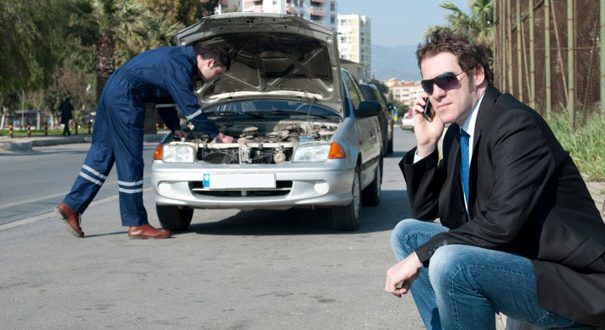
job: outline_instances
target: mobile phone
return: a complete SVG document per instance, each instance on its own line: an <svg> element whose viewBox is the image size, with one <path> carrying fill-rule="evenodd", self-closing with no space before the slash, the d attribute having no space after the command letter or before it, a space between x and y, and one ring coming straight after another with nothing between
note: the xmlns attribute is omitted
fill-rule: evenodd
<svg viewBox="0 0 605 330"><path fill-rule="evenodd" d="M425 98L424 101L425 101L425 105L423 111L423 116L426 117L424 118L430 122L431 121L432 121L433 114L431 102L430 103L429 98Z"/></svg>

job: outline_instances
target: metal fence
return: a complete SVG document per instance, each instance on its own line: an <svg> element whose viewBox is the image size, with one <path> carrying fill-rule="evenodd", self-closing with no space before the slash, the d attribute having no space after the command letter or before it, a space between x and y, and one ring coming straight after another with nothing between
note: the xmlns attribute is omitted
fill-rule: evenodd
<svg viewBox="0 0 605 330"><path fill-rule="evenodd" d="M501 90L509 92L528 104L547 117L553 112L561 112L569 108L570 122L576 124L583 122L591 112L599 112L605 116L605 90L605 45L605 0L495 0L495 26L494 59L495 83Z"/></svg>

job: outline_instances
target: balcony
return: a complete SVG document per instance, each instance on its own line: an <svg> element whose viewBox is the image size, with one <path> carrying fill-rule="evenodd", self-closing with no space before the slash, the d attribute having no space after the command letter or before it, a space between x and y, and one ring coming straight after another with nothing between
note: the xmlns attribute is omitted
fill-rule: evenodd
<svg viewBox="0 0 605 330"><path fill-rule="evenodd" d="M324 4L325 2L325 0L312 0L310 1L312 5L315 4Z"/></svg>
<svg viewBox="0 0 605 330"><path fill-rule="evenodd" d="M310 15L315 16L319 16L321 17L325 16L325 11L323 8L319 7L311 7L310 10Z"/></svg>
<svg viewBox="0 0 605 330"><path fill-rule="evenodd" d="M287 7L285 10L287 14L296 15L298 15L298 10L294 7Z"/></svg>

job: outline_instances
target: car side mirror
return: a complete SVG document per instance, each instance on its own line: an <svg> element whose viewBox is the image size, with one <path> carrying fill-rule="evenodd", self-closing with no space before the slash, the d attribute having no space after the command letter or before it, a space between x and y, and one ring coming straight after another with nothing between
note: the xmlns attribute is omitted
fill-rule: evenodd
<svg viewBox="0 0 605 330"><path fill-rule="evenodd" d="M355 112L356 117L367 117L374 116L378 115L381 111L381 107L379 103L376 101L365 101L361 102L358 108Z"/></svg>

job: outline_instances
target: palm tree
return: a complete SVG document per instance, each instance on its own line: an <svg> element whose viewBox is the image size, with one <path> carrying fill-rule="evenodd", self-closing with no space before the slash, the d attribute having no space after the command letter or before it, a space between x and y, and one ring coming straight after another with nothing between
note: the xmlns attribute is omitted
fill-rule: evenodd
<svg viewBox="0 0 605 330"><path fill-rule="evenodd" d="M135 0L94 0L92 3L91 19L96 23L98 28L97 47L97 95L99 95L110 74L116 69L116 60L118 65L122 63L129 58L135 53L142 50L146 39L148 28L145 18L148 17L145 7L141 5Z"/></svg>
<svg viewBox="0 0 605 330"><path fill-rule="evenodd" d="M476 41L487 45L491 45L493 41L494 29L493 6L493 0L471 0L469 4L471 8L471 15L468 15L450 1L445 1L439 5L450 12L446 17L449 27L433 26L428 30L427 34L437 29L442 29L447 28L464 33L475 39Z"/></svg>

